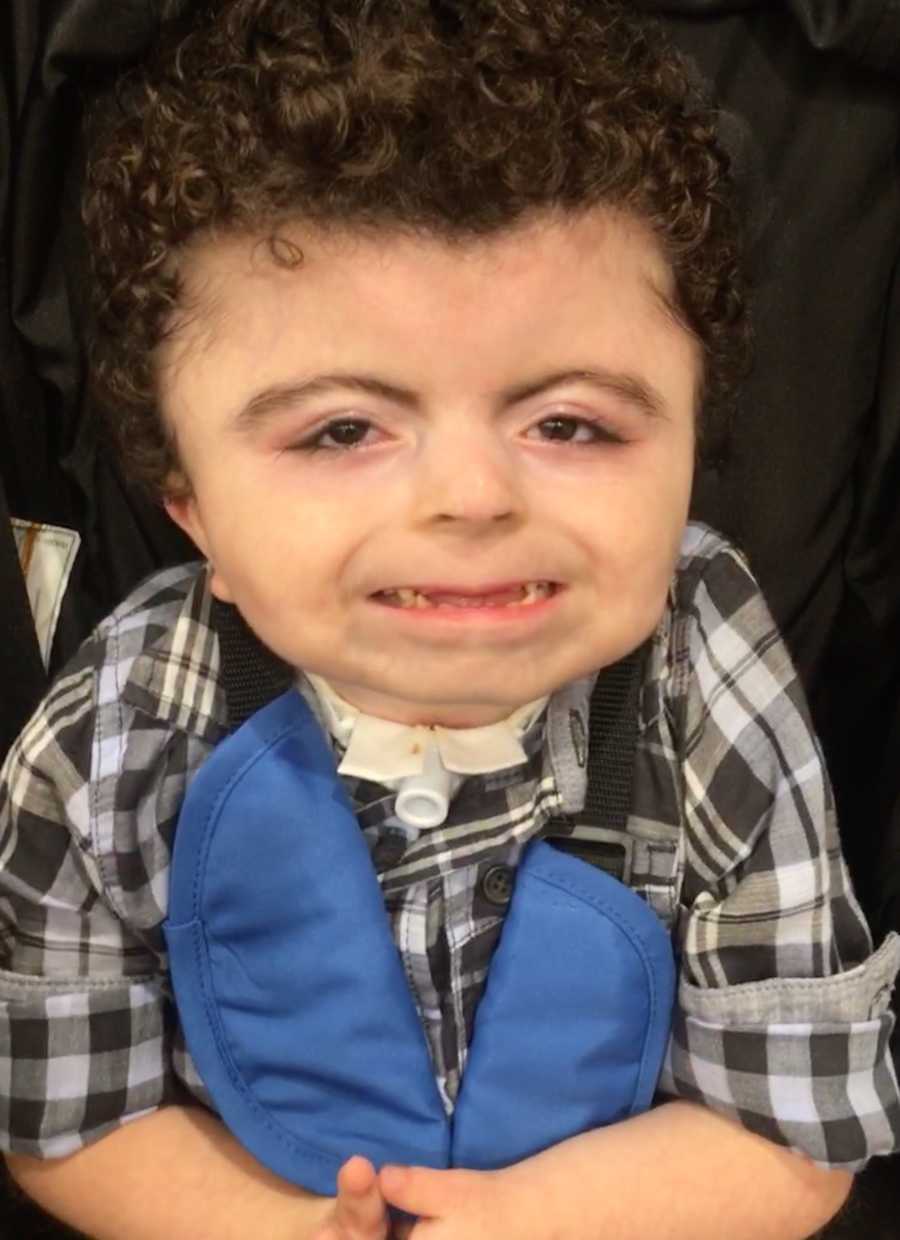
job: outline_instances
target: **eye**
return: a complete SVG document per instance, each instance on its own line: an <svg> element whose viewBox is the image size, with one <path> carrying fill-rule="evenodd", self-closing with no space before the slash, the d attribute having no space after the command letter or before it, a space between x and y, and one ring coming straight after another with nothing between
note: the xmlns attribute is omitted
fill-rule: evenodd
<svg viewBox="0 0 900 1240"><path fill-rule="evenodd" d="M560 414L542 419L537 425L546 441L579 444L612 443L622 444L626 442L625 438L603 423L592 419Z"/></svg>
<svg viewBox="0 0 900 1240"><path fill-rule="evenodd" d="M363 445L367 432L372 429L372 423L364 419L345 418L331 421L307 438L290 447L289 451L314 453L323 451L338 452L350 451Z"/></svg>

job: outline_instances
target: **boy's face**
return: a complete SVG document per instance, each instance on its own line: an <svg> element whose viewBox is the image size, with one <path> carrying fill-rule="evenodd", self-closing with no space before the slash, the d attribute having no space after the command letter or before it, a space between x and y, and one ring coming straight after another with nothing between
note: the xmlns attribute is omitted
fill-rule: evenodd
<svg viewBox="0 0 900 1240"><path fill-rule="evenodd" d="M694 450L694 402L700 376L699 346L666 310L672 276L649 233L628 218L600 211L563 221L548 219L457 248L435 239L326 237L300 227L286 233L304 252L300 267L275 265L265 243L234 239L198 246L183 269L192 310L161 357L161 396L193 492L166 505L213 564L213 593L236 604L259 638L290 663L321 675L360 710L403 722L479 727L631 651L653 631L662 613L687 512ZM516 603L527 583L552 583Z"/></svg>

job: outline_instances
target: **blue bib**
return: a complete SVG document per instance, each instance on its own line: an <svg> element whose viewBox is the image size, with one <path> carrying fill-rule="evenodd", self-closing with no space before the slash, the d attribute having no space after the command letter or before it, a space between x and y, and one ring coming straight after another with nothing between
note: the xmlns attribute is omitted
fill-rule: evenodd
<svg viewBox="0 0 900 1240"><path fill-rule="evenodd" d="M397 951L368 847L338 776L330 747L300 693L292 689L258 712L216 748L189 785L175 836L166 934L175 996L187 1046L223 1121L254 1156L278 1174L319 1194L334 1195L337 1170L351 1154L364 1154L377 1166L389 1162L484 1169L505 1166L571 1136L645 1110L652 1100L668 1038L675 980L670 936L648 905L616 879L540 840L528 846L517 873L515 888L475 1020L468 1058L453 1116L446 1116L434 1078L429 1050Z"/></svg>

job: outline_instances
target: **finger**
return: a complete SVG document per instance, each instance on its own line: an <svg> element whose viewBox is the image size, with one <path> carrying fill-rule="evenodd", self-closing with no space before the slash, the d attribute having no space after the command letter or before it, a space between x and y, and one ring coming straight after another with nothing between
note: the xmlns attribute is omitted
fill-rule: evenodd
<svg viewBox="0 0 900 1240"><path fill-rule="evenodd" d="M369 1160L362 1156L353 1156L345 1162L339 1170L337 1179L338 1195L343 1192L354 1198L364 1196L373 1186L377 1186L377 1177L373 1166Z"/></svg>
<svg viewBox="0 0 900 1240"><path fill-rule="evenodd" d="M378 1181L384 1199L392 1205L412 1215L418 1215L428 1218L440 1217L460 1206L466 1193L466 1185L472 1178L466 1171L442 1170L420 1167L386 1166L379 1172Z"/></svg>
<svg viewBox="0 0 900 1240"><path fill-rule="evenodd" d="M361 1238L377 1240L385 1235L387 1227L387 1212L374 1168L368 1160L360 1156L354 1156L341 1167L337 1179L337 1197L335 1205L335 1223Z"/></svg>

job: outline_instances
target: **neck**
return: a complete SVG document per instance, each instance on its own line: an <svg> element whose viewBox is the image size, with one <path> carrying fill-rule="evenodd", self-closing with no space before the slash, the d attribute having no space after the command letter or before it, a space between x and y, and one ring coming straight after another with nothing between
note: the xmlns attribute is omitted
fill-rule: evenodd
<svg viewBox="0 0 900 1240"><path fill-rule="evenodd" d="M507 719L527 703L514 705L484 704L473 705L451 704L437 706L420 704L391 699L357 687L318 677L311 677L314 682L318 679L347 704L366 715L407 726L438 727L450 729L470 729L490 726Z"/></svg>

